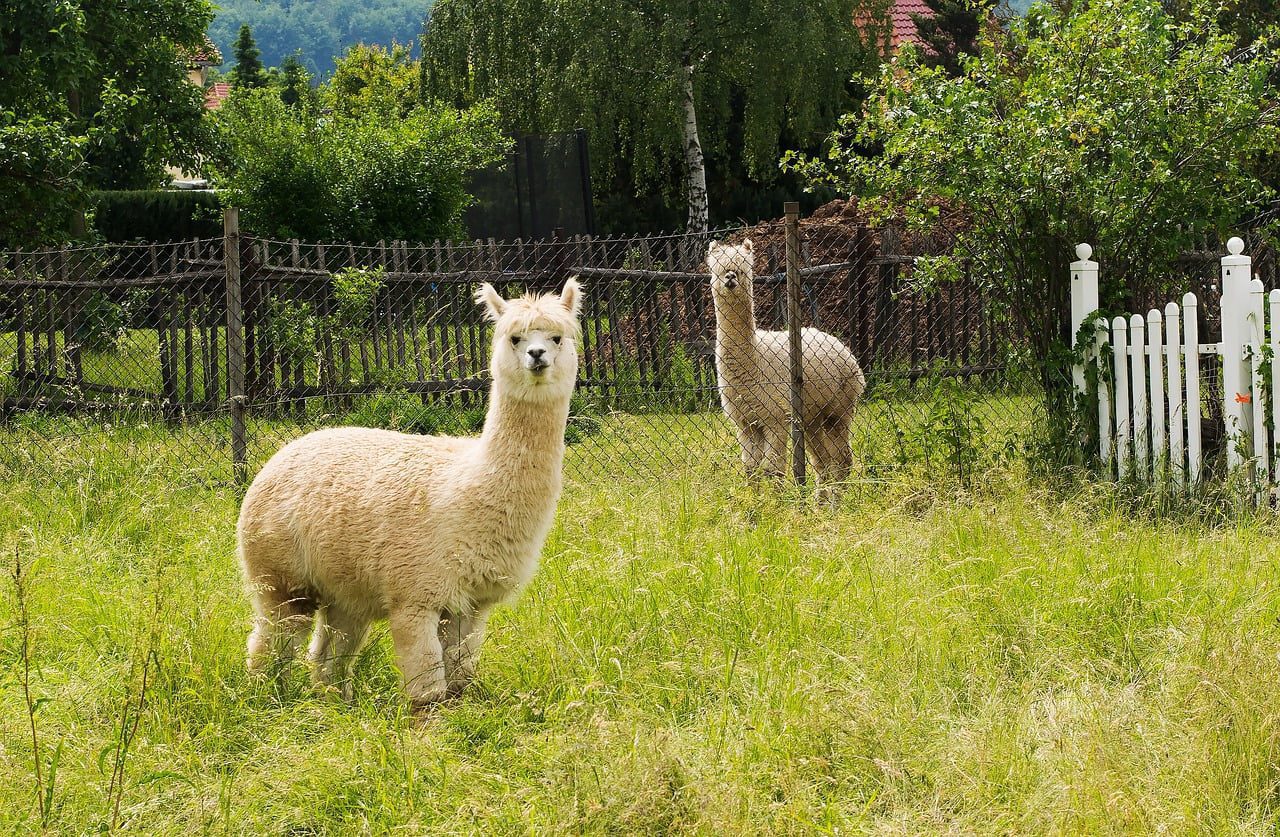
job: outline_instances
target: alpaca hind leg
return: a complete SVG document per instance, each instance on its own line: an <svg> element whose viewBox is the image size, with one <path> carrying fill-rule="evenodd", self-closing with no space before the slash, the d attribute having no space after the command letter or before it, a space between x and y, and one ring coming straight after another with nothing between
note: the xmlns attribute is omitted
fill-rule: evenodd
<svg viewBox="0 0 1280 837"><path fill-rule="evenodd" d="M445 659L447 690L450 695L460 694L474 678L475 670L492 605L476 606L471 612L463 615L455 620L457 641L445 650Z"/></svg>
<svg viewBox="0 0 1280 837"><path fill-rule="evenodd" d="M253 593L254 627L247 644L247 664L250 671L256 673L264 672L273 660L279 660L283 664L292 660L303 643L306 634L312 626L312 616L315 610L314 604L308 597L278 593L277 588L265 586Z"/></svg>
<svg viewBox="0 0 1280 837"><path fill-rule="evenodd" d="M440 609L405 607L392 612L389 621L397 661L402 673L404 688L414 711L421 711L443 699L446 693L446 682L440 630L441 613Z"/></svg>
<svg viewBox="0 0 1280 837"><path fill-rule="evenodd" d="M344 700L352 700L353 688L350 672L355 659L367 636L369 621L339 606L331 604L324 611L324 622L317 614L317 624L309 655L313 668L313 682L320 686L336 686Z"/></svg>
<svg viewBox="0 0 1280 837"><path fill-rule="evenodd" d="M847 419L833 418L824 422L816 431L818 460L816 464L820 485L819 495L829 502L834 503L838 497L840 484L847 480L852 467L852 455L848 434L849 428Z"/></svg>

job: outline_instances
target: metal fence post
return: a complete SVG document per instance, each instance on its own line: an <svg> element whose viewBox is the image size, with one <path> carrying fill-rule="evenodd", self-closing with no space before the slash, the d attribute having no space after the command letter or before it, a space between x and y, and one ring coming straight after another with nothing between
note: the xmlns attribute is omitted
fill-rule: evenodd
<svg viewBox="0 0 1280 837"><path fill-rule="evenodd" d="M787 324L789 344L791 428L793 463L793 474L797 484L804 485L806 480L805 468L806 464L805 443L802 414L803 364L801 332L801 298L799 214L799 202L786 202L784 206L786 234L786 266Z"/></svg>
<svg viewBox="0 0 1280 837"><path fill-rule="evenodd" d="M231 448L234 478L239 485L246 481L247 474L247 455L245 417L247 402L245 395L245 359L241 283L240 238L238 208L225 208L224 213L224 252L227 319L226 326L227 373L231 424Z"/></svg>

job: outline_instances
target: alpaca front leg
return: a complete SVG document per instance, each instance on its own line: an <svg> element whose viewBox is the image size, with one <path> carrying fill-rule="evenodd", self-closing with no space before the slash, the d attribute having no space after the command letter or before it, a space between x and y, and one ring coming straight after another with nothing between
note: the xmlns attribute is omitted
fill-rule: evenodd
<svg viewBox="0 0 1280 837"><path fill-rule="evenodd" d="M474 678L475 670L492 606L476 606L472 612L456 620L458 641L452 648L447 648L445 654L447 690L450 695L461 694Z"/></svg>
<svg viewBox="0 0 1280 837"><path fill-rule="evenodd" d="M767 426L763 431L764 452L763 459L763 471L767 476L776 480L781 480L785 478L786 473L788 442L788 426Z"/></svg>
<svg viewBox="0 0 1280 837"><path fill-rule="evenodd" d="M741 457L747 476L753 478L758 476L764 460L765 452L764 436L759 426L747 425L737 429L737 436L741 449Z"/></svg>
<svg viewBox="0 0 1280 837"><path fill-rule="evenodd" d="M439 634L441 613L439 609L403 608L391 613L389 621L397 660L402 673L404 688L414 711L421 711L442 700L446 694L446 681L442 646Z"/></svg>

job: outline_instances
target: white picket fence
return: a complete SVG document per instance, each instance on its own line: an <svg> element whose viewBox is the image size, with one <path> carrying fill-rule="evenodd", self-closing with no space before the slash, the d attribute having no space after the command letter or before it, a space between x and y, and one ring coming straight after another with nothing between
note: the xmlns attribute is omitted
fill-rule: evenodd
<svg viewBox="0 0 1280 837"><path fill-rule="evenodd" d="M1201 355L1220 355L1223 428L1227 442L1226 465L1230 472L1250 467L1259 484L1280 483L1280 461L1273 429L1280 426L1280 399L1268 399L1268 393L1280 391L1280 363L1268 363L1280 350L1280 289L1267 294L1260 279L1251 278L1252 263L1240 238L1229 239L1228 254L1221 259L1221 343L1200 343L1199 301L1192 292L1160 309L1097 323L1099 263L1091 260L1092 246L1080 243L1076 249L1077 260L1071 264L1072 334L1077 343L1084 334L1087 345L1076 345L1079 362L1073 370L1076 392L1086 396L1095 377L1097 382L1097 417L1102 471L1109 477L1170 484L1181 489L1199 483L1203 471L1201 371ZM1085 374L1089 364L1097 364L1098 376ZM1086 322L1096 322L1096 328L1081 330ZM1269 430L1267 418L1268 401L1272 412Z"/></svg>

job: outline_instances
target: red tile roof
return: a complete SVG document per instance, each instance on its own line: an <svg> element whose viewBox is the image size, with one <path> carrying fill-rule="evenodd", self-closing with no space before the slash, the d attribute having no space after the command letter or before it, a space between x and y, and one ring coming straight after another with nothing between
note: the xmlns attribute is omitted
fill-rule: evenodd
<svg viewBox="0 0 1280 837"><path fill-rule="evenodd" d="M224 62L220 52L210 39L206 35L202 45L190 50L183 50L183 55L189 66L196 67L218 66Z"/></svg>
<svg viewBox="0 0 1280 837"><path fill-rule="evenodd" d="M913 15L920 15L931 17L933 13L924 0L894 0L889 11L892 24L891 42L890 46L892 50L903 42L920 43L918 32Z"/></svg>
<svg viewBox="0 0 1280 837"><path fill-rule="evenodd" d="M217 110L223 104L230 94L231 87L229 83L223 82L216 82L206 89L205 106L205 110Z"/></svg>

